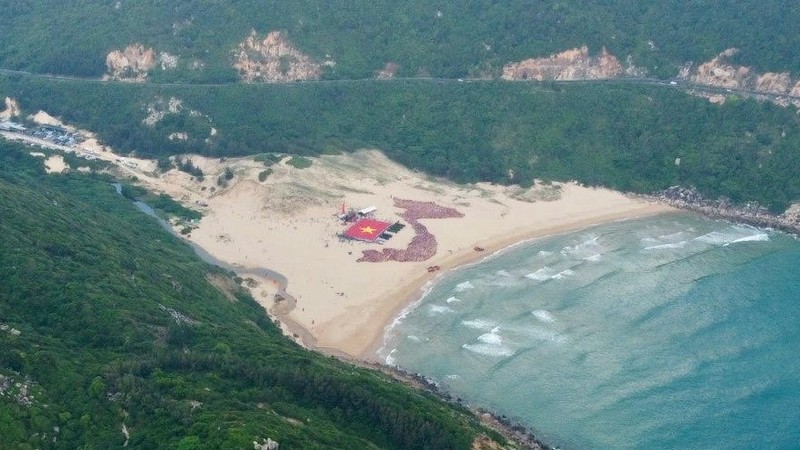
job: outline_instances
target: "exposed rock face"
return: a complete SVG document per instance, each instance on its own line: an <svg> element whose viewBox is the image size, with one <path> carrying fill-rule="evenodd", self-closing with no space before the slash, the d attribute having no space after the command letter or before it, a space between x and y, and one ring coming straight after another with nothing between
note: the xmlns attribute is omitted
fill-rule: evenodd
<svg viewBox="0 0 800 450"><path fill-rule="evenodd" d="M143 119L142 123L150 127L152 127L161 120L168 114L179 114L183 109L183 105L180 99L172 97L166 100L157 96L153 102L147 105L147 111L148 115Z"/></svg>
<svg viewBox="0 0 800 450"><path fill-rule="evenodd" d="M788 73L773 73L769 72L762 75L760 75L756 80L755 90L761 92L783 94L788 93L791 81Z"/></svg>
<svg viewBox="0 0 800 450"><path fill-rule="evenodd" d="M184 141L188 140L188 133L184 132L173 132L168 135L168 139L171 141L177 141L175 140Z"/></svg>
<svg viewBox="0 0 800 450"><path fill-rule="evenodd" d="M729 48L711 60L700 65L693 71L689 65L681 70L679 77L690 81L694 83L734 90L748 91L759 94L764 94L777 97L763 98L783 106L790 104L800 105L800 101L788 97L793 96L800 96L800 81L793 82L788 72L776 73L770 72L759 74L753 68L745 66L735 66L729 63L729 58L737 54L739 50L735 48ZM715 102L722 103L725 97L720 95L699 94Z"/></svg>
<svg viewBox="0 0 800 450"><path fill-rule="evenodd" d="M254 450L279 450L279 445L275 440L274 442L271 438L262 439L262 441L260 444L258 441L253 441Z"/></svg>
<svg viewBox="0 0 800 450"><path fill-rule="evenodd" d="M751 77L750 68L742 66L733 66L727 63L728 58L738 53L738 49L732 48L721 53L713 59L698 66L694 73L690 73L689 80L696 83L701 84L721 87L731 89L743 89L750 80Z"/></svg>
<svg viewBox="0 0 800 450"><path fill-rule="evenodd" d="M106 58L106 64L108 72L103 79L109 79L142 82L146 80L149 71L155 67L157 61L156 52L151 48L147 48L140 44L132 44L122 50L115 50L109 53Z"/></svg>
<svg viewBox="0 0 800 450"><path fill-rule="evenodd" d="M18 102L10 97L5 97L5 110L0 111L0 120L8 120L12 118L20 115L20 108Z"/></svg>
<svg viewBox="0 0 800 450"><path fill-rule="evenodd" d="M571 80L615 78L623 74L623 68L618 59L604 48L599 56L590 56L587 46L569 50L543 58L536 58L508 64L503 67L502 78L508 80Z"/></svg>
<svg viewBox="0 0 800 450"><path fill-rule="evenodd" d="M393 62L388 62L383 69L377 72L377 79L389 79L393 78L400 67L397 63Z"/></svg>
<svg viewBox="0 0 800 450"><path fill-rule="evenodd" d="M235 52L235 61L233 66L239 73L242 80L246 82L264 81L271 82L281 82L319 79L322 73L321 65L315 62L290 44L283 33L279 31L272 31L262 40L254 29Z"/></svg>
<svg viewBox="0 0 800 450"><path fill-rule="evenodd" d="M164 52L159 54L158 59L162 70L168 70L177 68L178 62L178 57L168 53Z"/></svg>

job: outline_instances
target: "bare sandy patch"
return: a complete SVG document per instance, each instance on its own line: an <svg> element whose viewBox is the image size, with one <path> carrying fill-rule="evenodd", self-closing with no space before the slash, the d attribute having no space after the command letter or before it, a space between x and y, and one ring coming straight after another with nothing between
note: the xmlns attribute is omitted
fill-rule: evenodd
<svg viewBox="0 0 800 450"><path fill-rule="evenodd" d="M48 174L53 173L62 173L69 169L69 167L64 160L63 155L52 155L44 161L45 169Z"/></svg>
<svg viewBox="0 0 800 450"><path fill-rule="evenodd" d="M276 317L285 333L313 348L371 359L387 325L404 307L419 297L421 288L439 272L474 261L522 240L561 233L607 222L665 212L671 208L604 189L582 187L573 183L545 185L539 184L530 189L481 183L462 185L425 176L394 163L379 151L365 150L343 155L311 158L311 167L300 169L287 164L288 157L270 167L251 158L222 159L180 154L180 160L189 160L204 173L202 180L175 169L161 174L155 161L114 154L85 131L86 140L74 152L113 163L117 175L130 178L156 192L166 193L183 204L202 211L204 216L187 237L214 257L234 267L244 279L253 279L249 286L256 300ZM419 218L417 222L435 239L435 253L425 261L358 262L367 250L406 249L422 231L401 217L407 209L396 206L397 199L429 203L458 212L441 218ZM340 239L346 227L339 219L343 203L346 209L375 207L375 218L392 223L399 221L407 226L383 245ZM285 293L279 283L258 269L267 268L289 279ZM61 155L46 160L51 172L65 170ZM271 170L265 179L258 174Z"/></svg>
<svg viewBox="0 0 800 450"><path fill-rule="evenodd" d="M219 259L242 268L270 268L288 277L288 293L297 300L293 308L275 304L274 295L256 295L257 300L277 314L285 326L309 345L355 356L370 357L386 326L405 305L419 295L419 289L438 272L485 257L491 253L525 239L568 231L600 223L662 212L670 208L629 197L611 190L587 188L572 184L538 185L530 190L486 184L459 185L429 178L392 162L378 151L362 151L347 155L312 158L312 166L301 170L282 163L272 166L273 171L263 183L256 176L265 166L250 159L221 160L192 156L192 162L207 174L202 183L174 169L153 182L153 187L163 190L188 204L202 204L205 215L189 238ZM346 209L376 206L375 218L394 223L401 219L404 209L394 206L397 198L431 203L458 211L463 217L418 220L436 239L436 254L425 261L358 262L364 250L404 249L417 235L409 225L383 245L339 239L345 227L337 217L344 202ZM215 186L215 177L228 167L236 174L227 188Z"/></svg>

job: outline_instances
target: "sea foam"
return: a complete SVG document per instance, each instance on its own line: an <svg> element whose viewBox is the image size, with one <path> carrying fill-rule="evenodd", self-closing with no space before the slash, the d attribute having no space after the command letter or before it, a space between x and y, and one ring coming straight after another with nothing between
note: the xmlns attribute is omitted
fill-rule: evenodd
<svg viewBox="0 0 800 450"><path fill-rule="evenodd" d="M498 357L510 356L514 354L514 351L506 347L502 346L487 344L463 344L462 348L471 352L475 353L489 356Z"/></svg>
<svg viewBox="0 0 800 450"><path fill-rule="evenodd" d="M446 306L440 305L431 305L430 308L430 312L433 314L442 314L452 312L454 311L450 308Z"/></svg>
<svg viewBox="0 0 800 450"><path fill-rule="evenodd" d="M467 290L474 289L474 285L469 281L465 281L465 282L460 283L455 287L455 291L458 292L462 292Z"/></svg>
<svg viewBox="0 0 800 450"><path fill-rule="evenodd" d="M679 249L685 247L688 241L680 241L680 242L664 244L655 245L651 245L643 248L645 250L656 250L675 249Z"/></svg>
<svg viewBox="0 0 800 450"><path fill-rule="evenodd" d="M551 277L553 279L562 279L566 277L574 275L574 271L570 269L566 269L566 270L560 272L556 274Z"/></svg>
<svg viewBox="0 0 800 450"><path fill-rule="evenodd" d="M595 236L579 244L572 246L566 246L561 249L561 255L567 257L571 257L580 259L597 254L603 254L603 247L598 242L598 237Z"/></svg>
<svg viewBox="0 0 800 450"><path fill-rule="evenodd" d="M460 323L469 328L481 330L491 330L497 326L493 323L483 319L473 319L471 320L465 320Z"/></svg>
<svg viewBox="0 0 800 450"><path fill-rule="evenodd" d="M769 236L765 233L759 233L733 240L729 243L725 244L726 245L744 242L765 242L770 240Z"/></svg>
<svg viewBox="0 0 800 450"><path fill-rule="evenodd" d="M555 319L548 311L544 310L535 310L530 313L540 321L546 323L551 323L555 322Z"/></svg>
<svg viewBox="0 0 800 450"><path fill-rule="evenodd" d="M538 281L544 281L549 279L556 274L555 270L547 266L546 266L534 272L524 276L527 278L532 279Z"/></svg>

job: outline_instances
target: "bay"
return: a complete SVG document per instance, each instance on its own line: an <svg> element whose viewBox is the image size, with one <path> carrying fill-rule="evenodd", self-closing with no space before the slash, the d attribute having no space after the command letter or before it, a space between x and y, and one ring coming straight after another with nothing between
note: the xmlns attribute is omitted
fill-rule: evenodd
<svg viewBox="0 0 800 450"><path fill-rule="evenodd" d="M565 448L607 449L700 448L706 449L761 448L797 448L800 432L800 242L786 234L678 213L615 223L519 245L477 264L444 274L430 288L418 305L388 331L380 354L387 362L427 375L469 403L489 407L531 426L541 440Z"/></svg>

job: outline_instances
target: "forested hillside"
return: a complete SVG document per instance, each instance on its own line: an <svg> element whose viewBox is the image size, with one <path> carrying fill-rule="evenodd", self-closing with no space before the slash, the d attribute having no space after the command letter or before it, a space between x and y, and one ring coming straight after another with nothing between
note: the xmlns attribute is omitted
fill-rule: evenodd
<svg viewBox="0 0 800 450"><path fill-rule="evenodd" d="M796 3L777 0L702 1L654 0L601 2L570 0L555 2L503 1L486 0L449 2L375 0L342 2L322 1L243 0L223 2L192 0L146 2L128 0L49 0L32 2L2 1L0 68L95 77L104 73L107 53L135 43L178 57L176 68L167 70L157 67L152 75L155 80L228 81L237 79L232 66L234 48L253 30L264 34L275 29L286 33L289 40L317 61L332 60L336 64L325 68L324 78L371 78L391 61L398 66L397 76L467 77L495 73L509 62L544 55L587 44L594 53L604 46L617 56L658 76L674 76L682 64L707 60L729 47L741 48L740 61L759 70L800 72L800 8Z"/></svg>
<svg viewBox="0 0 800 450"><path fill-rule="evenodd" d="M795 109L738 98L719 106L668 87L622 84L541 84L489 82L370 81L291 85L252 85L164 87L148 85L37 81L25 78L0 80L0 95L20 96L22 107L32 112L43 109L81 126L95 131L118 151L156 157L189 152L222 157L270 152L302 154L348 151L363 147L377 147L402 164L461 182L485 180L501 183L531 184L534 178L557 180L574 179L592 185L603 185L626 191L649 193L674 185L693 186L710 197L726 196L738 202L755 200L778 212L800 198L800 123ZM182 110L167 114L151 126L144 123L153 105L166 103L168 99L180 99ZM170 134L186 132L187 140L170 140Z"/></svg>
<svg viewBox="0 0 800 450"><path fill-rule="evenodd" d="M27 155L29 149L0 140L0 420L0 449L150 448L179 449L242 449L271 438L283 448L397 448L471 448L474 437L483 432L502 442L502 438L479 426L469 413L374 373L304 350L282 337L260 306L227 275L200 262L187 246L168 234L114 190L102 176L43 176L42 162ZM211 285L227 286L225 294Z"/></svg>

